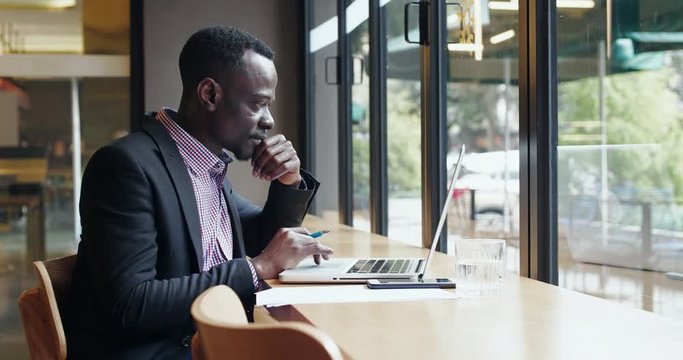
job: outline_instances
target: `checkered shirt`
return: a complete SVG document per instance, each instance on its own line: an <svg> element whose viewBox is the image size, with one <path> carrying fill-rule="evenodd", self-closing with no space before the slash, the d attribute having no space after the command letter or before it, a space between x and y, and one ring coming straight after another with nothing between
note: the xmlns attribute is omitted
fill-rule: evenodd
<svg viewBox="0 0 683 360"><path fill-rule="evenodd" d="M224 148L220 157L214 154L177 124L174 120L176 112L169 108L163 108L157 114L156 119L162 123L175 142L184 161L191 179L200 219L203 262L201 271L207 271L215 266L232 259L233 247L232 227L225 196L223 196L222 187L227 170L227 165L233 160ZM259 286L257 275L250 261L248 261L255 287Z"/></svg>

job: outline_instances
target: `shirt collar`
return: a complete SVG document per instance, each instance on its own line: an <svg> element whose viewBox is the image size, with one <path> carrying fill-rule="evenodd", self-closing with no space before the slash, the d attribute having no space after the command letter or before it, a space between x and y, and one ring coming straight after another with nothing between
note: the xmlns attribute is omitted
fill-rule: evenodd
<svg viewBox="0 0 683 360"><path fill-rule="evenodd" d="M162 123L177 145L180 153L188 168L195 173L208 172L213 175L224 175L228 164L234 161L226 149L222 149L220 156L215 155L196 139L189 134L175 122L177 112L170 108L164 107L156 114L156 119Z"/></svg>

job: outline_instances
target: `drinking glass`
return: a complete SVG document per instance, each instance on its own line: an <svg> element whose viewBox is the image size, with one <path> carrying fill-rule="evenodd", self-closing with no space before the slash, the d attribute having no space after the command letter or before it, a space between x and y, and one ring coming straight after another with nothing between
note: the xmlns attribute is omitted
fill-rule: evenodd
<svg viewBox="0 0 683 360"><path fill-rule="evenodd" d="M502 286L505 269L505 240L501 239L459 239L455 241L456 251L456 287L458 294L466 296L490 296L499 294Z"/></svg>

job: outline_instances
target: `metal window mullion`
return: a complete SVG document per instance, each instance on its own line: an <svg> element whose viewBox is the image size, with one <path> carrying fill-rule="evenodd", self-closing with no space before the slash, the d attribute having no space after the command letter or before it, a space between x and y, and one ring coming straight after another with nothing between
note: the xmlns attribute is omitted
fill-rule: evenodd
<svg viewBox="0 0 683 360"><path fill-rule="evenodd" d="M520 233L520 274L552 284L558 284L557 263L557 74L556 27L556 3L540 0L520 2L520 161L521 228Z"/></svg>
<svg viewBox="0 0 683 360"><path fill-rule="evenodd" d="M350 46L346 32L346 0L337 0L338 32L338 108L338 130L339 152L339 219L341 223L351 226L353 225L353 190L352 137L351 114L351 88L353 79L352 72L350 50Z"/></svg>
<svg viewBox="0 0 683 360"><path fill-rule="evenodd" d="M130 97L130 131L140 130L145 109L144 100L144 45L143 41L144 35L144 16L143 12L144 6L144 1L136 0L131 0L130 3Z"/></svg>
<svg viewBox="0 0 683 360"><path fill-rule="evenodd" d="M371 222L372 232L386 236L388 232L388 191L387 168L387 119L386 112L387 108L386 97L387 93L386 82L387 49L386 30L386 9L380 6L379 0L370 0L369 5L369 37L370 53L369 57L370 83L370 182Z"/></svg>
<svg viewBox="0 0 683 360"><path fill-rule="evenodd" d="M314 5L313 0L301 0L301 11L302 19L300 31L301 31L301 48L300 52L302 57L301 66L301 72L303 75L303 96L300 101L300 106L303 113L300 131L301 143L300 141L302 167L315 175L315 148L316 144L315 137L315 108L313 95L315 86L314 81L313 54L310 53L310 32L313 21L313 17ZM309 213L315 213L315 202L313 202L309 208Z"/></svg>
<svg viewBox="0 0 683 360"><path fill-rule="evenodd" d="M529 44L530 40L529 35L529 24L528 7L526 2L522 2L519 6L519 20L518 24L519 42L519 62L518 69L519 75L518 79L519 87L519 128L520 180L520 199L519 203L520 219L519 241L520 253L519 275L527 277L532 277L530 270L530 228L529 224L530 220L529 183L529 158L530 154L529 147L530 140L529 135L529 129L530 125L529 116Z"/></svg>
<svg viewBox="0 0 683 360"><path fill-rule="evenodd" d="M444 1L431 0L429 4L429 45L421 48L422 56L421 61L422 83L421 91L422 117L422 241L424 247L430 247L432 239L437 227L442 207L445 205L446 188L446 82L447 78L446 57L446 5ZM447 226L442 231L437 249L442 252L447 252Z"/></svg>

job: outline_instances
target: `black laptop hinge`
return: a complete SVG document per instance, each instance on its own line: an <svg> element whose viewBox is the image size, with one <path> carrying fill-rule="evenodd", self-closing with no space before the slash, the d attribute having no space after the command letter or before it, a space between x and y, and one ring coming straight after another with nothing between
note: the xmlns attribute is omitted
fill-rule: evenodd
<svg viewBox="0 0 683 360"><path fill-rule="evenodd" d="M425 272L423 270L421 273L422 264L427 260L423 259L420 259L418 262L417 269L416 267L416 272L420 273L421 275ZM425 268L424 270L426 270Z"/></svg>

